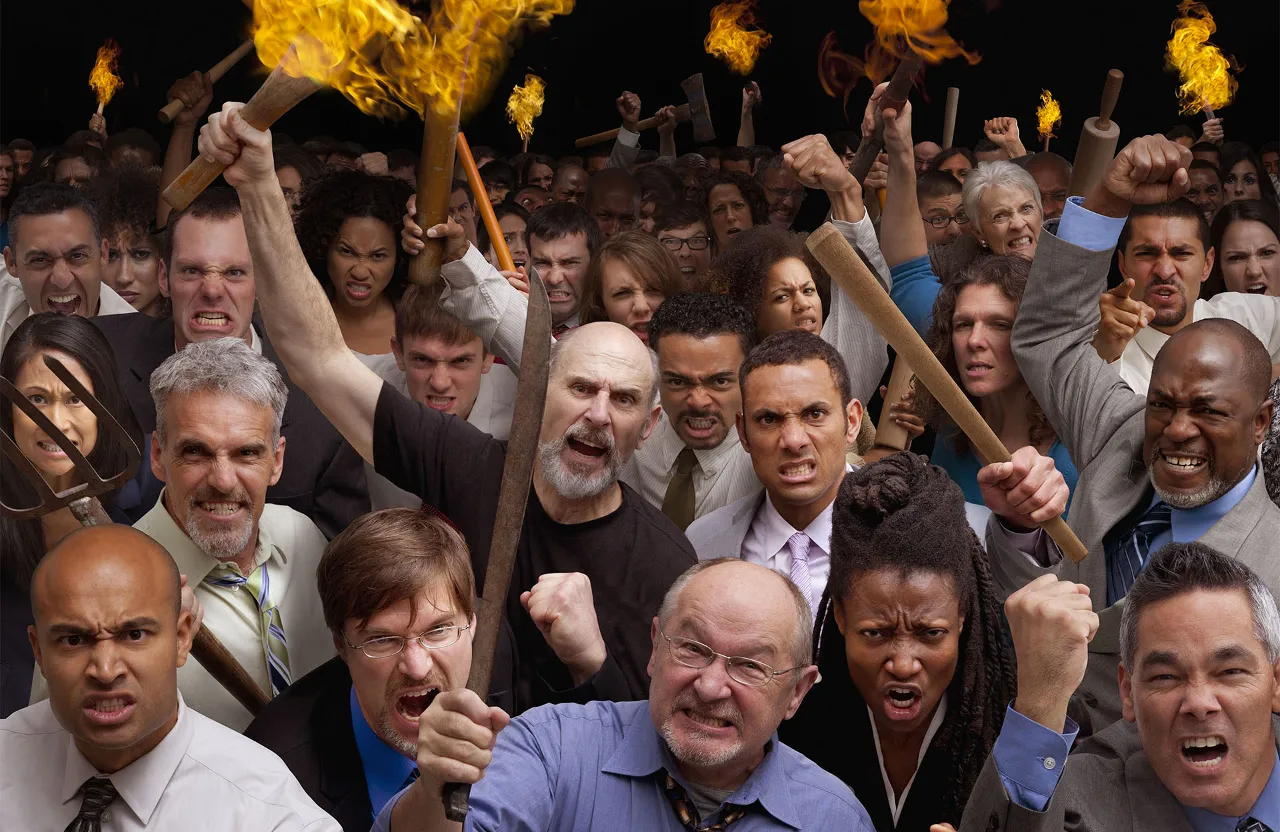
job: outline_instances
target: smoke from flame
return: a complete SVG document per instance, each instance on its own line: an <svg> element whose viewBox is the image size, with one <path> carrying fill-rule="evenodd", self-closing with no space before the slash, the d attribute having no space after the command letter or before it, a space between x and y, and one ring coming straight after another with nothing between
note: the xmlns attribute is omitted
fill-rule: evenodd
<svg viewBox="0 0 1280 832"><path fill-rule="evenodd" d="M707 53L724 61L733 72L743 76L750 74L761 51L771 43L772 35L756 27L755 10L755 0L740 0L740 2L723 2L713 8L710 14L711 28L704 41L704 47Z"/></svg>
<svg viewBox="0 0 1280 832"><path fill-rule="evenodd" d="M268 67L277 65L293 45L297 51L287 59L283 69L293 77L305 76L338 90L363 112L380 117L400 117L406 108L422 115L428 105L440 115L452 112L461 98L464 118L486 103L524 25L547 25L553 16L572 12L575 0L438 0L425 22L393 0L254 0L254 39L259 59Z"/></svg>
<svg viewBox="0 0 1280 832"><path fill-rule="evenodd" d="M840 50L834 30L824 37L818 53L818 72L820 84L828 96L841 99L847 117L848 100L860 79L866 77L873 87L888 78L896 67L897 59L881 48L874 42L868 45L862 59Z"/></svg>
<svg viewBox="0 0 1280 832"><path fill-rule="evenodd" d="M108 38L104 44L98 49L95 63L89 78L89 86L94 90L99 104L104 105L108 103L123 84L122 80L115 74L120 53L120 48L113 38Z"/></svg>
<svg viewBox="0 0 1280 832"><path fill-rule="evenodd" d="M1185 115L1200 111L1206 105L1217 110L1230 103L1239 84L1230 72L1235 61L1225 56L1218 47L1208 42L1209 38L1216 30L1216 25L1206 6L1192 0L1183 0L1178 7L1179 16L1172 25L1172 35L1166 48L1166 65L1180 73L1182 83L1179 88L1180 112Z"/></svg>
<svg viewBox="0 0 1280 832"><path fill-rule="evenodd" d="M545 83L541 78L533 74L526 74L524 86L516 85L513 89L506 106L506 110L509 120L516 124L519 134L524 141L528 141L533 133L533 120L542 113L545 91Z"/></svg>
<svg viewBox="0 0 1280 832"><path fill-rule="evenodd" d="M1040 97L1041 103L1036 112L1038 123L1038 132L1041 139L1056 137L1052 130L1061 125L1062 117L1059 104L1053 97L1050 91L1043 89Z"/></svg>

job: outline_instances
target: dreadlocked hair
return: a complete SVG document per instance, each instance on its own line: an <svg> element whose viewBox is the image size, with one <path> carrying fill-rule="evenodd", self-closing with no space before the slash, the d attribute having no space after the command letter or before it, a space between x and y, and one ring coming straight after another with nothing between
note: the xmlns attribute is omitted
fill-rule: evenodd
<svg viewBox="0 0 1280 832"><path fill-rule="evenodd" d="M948 688L948 710L933 743L953 766L939 803L938 820L958 824L968 797L1001 728L1006 706L1016 690L1014 659L1003 641L999 597L983 547L967 521L962 491L941 468L930 464L925 457L906 452L892 455L845 476L834 505L828 606L845 601L859 578L877 570L894 570L903 577L922 571L946 576L952 580L965 626L960 634L956 670Z"/></svg>

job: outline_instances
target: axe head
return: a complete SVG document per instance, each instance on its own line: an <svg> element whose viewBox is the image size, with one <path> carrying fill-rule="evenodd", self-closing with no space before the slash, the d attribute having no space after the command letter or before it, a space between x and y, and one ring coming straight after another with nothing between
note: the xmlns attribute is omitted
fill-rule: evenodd
<svg viewBox="0 0 1280 832"><path fill-rule="evenodd" d="M697 73L681 82L681 86L688 98L694 136L696 141L704 143L714 141L715 137L714 126L709 111L702 73Z"/></svg>

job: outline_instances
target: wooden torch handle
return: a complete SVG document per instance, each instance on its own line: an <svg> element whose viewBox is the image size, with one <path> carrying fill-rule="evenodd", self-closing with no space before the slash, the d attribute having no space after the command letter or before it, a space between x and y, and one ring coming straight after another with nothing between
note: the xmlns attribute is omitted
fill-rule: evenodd
<svg viewBox="0 0 1280 832"><path fill-rule="evenodd" d="M467 179L474 194L476 203L496 254L499 270L512 271L516 268L500 227L494 210L488 198L484 184L464 133L459 131L457 135L457 154L465 170Z"/></svg>
<svg viewBox="0 0 1280 832"><path fill-rule="evenodd" d="M955 87L948 87L945 107L942 148L947 149L953 147L954 131L958 110L959 89Z"/></svg>
<svg viewBox="0 0 1280 832"><path fill-rule="evenodd" d="M254 43L253 39L248 39L208 70L211 83L216 83L237 63L254 48ZM159 111L158 118L161 123L167 124L183 110L185 106L181 100L175 99Z"/></svg>
<svg viewBox="0 0 1280 832"><path fill-rule="evenodd" d="M322 87L308 78L295 78L290 76L278 65L239 113L249 125L261 130L267 129L293 107ZM225 170L225 166L198 155L161 195L176 210L183 210Z"/></svg>
<svg viewBox="0 0 1280 832"><path fill-rule="evenodd" d="M893 421L889 406L893 403L899 401L908 390L914 374L907 362L901 357L897 357L888 383L880 420L876 427L875 445L902 451L908 448L910 440L907 430Z"/></svg>
<svg viewBox="0 0 1280 832"><path fill-rule="evenodd" d="M850 171L860 182L864 181L877 156L884 146L882 121L879 111L887 107L900 108L908 98L915 76L922 66L922 61L917 55L912 54L900 62L880 100L876 115L876 127L873 136L863 138L850 165Z"/></svg>
<svg viewBox="0 0 1280 832"><path fill-rule="evenodd" d="M210 674L223 687L255 717L271 699L213 633L206 626L202 626L193 639L190 653Z"/></svg>
<svg viewBox="0 0 1280 832"><path fill-rule="evenodd" d="M449 203L452 187L461 103L460 95L456 106L447 114L438 113L429 101L424 112L424 139L417 172L416 223L425 231L435 225L448 222L449 216ZM408 277L411 282L423 286L430 286L439 279L445 243L444 238L423 237L424 249L410 260ZM472 196L477 203L487 196L482 188Z"/></svg>
<svg viewBox="0 0 1280 832"><path fill-rule="evenodd" d="M1117 69L1112 69L1108 71L1102 95L1097 128L1104 130L1109 128L1112 113L1118 101L1123 79L1123 72Z"/></svg>
<svg viewBox="0 0 1280 832"><path fill-rule="evenodd" d="M620 132L620 128L615 128L603 132L580 138L575 141L575 147L581 148L615 139ZM686 103L675 107L675 115L678 122L690 121L692 117L690 104ZM637 122L636 132L641 132L657 127L658 120L655 115Z"/></svg>
<svg viewBox="0 0 1280 832"><path fill-rule="evenodd" d="M826 223L808 238L806 245L846 295L854 301L896 352L900 362L905 360L970 441L981 457L989 464L1010 461L1010 454L957 384L841 234L831 223ZM1088 554L1086 549L1060 516L1044 524L1044 529L1073 562L1079 562Z"/></svg>

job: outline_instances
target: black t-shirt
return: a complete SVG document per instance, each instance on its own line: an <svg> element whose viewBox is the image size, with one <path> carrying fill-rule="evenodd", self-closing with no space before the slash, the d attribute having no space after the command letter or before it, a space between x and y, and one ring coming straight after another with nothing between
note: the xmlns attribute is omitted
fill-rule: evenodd
<svg viewBox="0 0 1280 832"><path fill-rule="evenodd" d="M522 710L549 702L605 699L619 701L647 699L649 678L646 669L651 650L650 627L668 587L698 559L689 541L667 517L623 483L621 507L606 516L580 524L559 524L547 516L531 488L507 603L507 615L514 633L518 655L517 708ZM460 419L413 402L388 385L384 385L375 412L373 453L376 471L446 514L468 541L478 586L482 584L493 532L506 445ZM598 622L610 656L590 683L574 690L566 667L558 660L519 601L520 593L531 588L541 574L552 572L581 572L590 579Z"/></svg>

